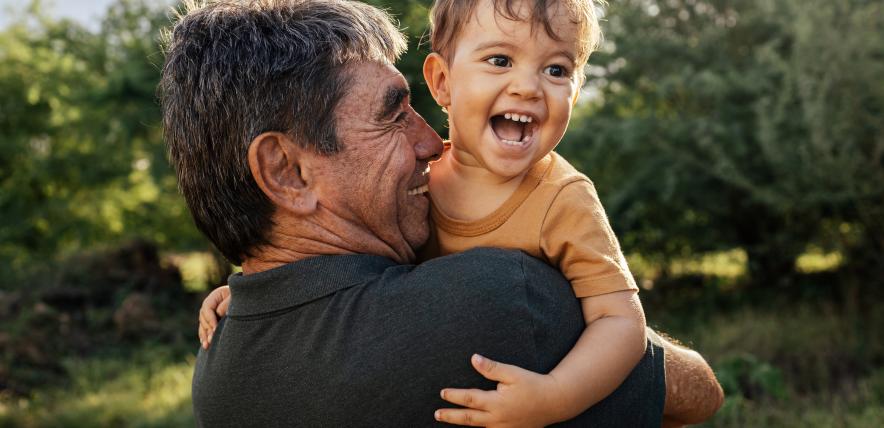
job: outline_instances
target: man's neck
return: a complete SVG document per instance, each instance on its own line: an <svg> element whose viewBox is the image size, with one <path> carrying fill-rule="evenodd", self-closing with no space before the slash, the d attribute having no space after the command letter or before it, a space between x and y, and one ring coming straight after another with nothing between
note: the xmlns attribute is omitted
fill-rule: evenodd
<svg viewBox="0 0 884 428"><path fill-rule="evenodd" d="M336 218L319 216L318 218L304 219L297 221L275 221L275 230L270 234L274 241L254 249L251 255L245 259L242 265L243 273L247 275L268 270L308 258L327 255L368 254L377 255L389 258L399 263L409 263L416 259L413 249L404 242L397 247L392 246L368 231ZM285 231L282 225L296 225Z"/></svg>

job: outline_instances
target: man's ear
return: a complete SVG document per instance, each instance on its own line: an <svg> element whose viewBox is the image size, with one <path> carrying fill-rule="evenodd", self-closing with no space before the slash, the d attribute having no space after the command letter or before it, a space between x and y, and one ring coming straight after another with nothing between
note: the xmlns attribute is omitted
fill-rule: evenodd
<svg viewBox="0 0 884 428"><path fill-rule="evenodd" d="M317 209L317 199L310 181L310 161L312 153L294 143L289 137L282 133L276 132L267 132L261 134L251 141L248 152L248 159L251 172L258 186L277 207L290 211L298 215L309 215Z"/></svg>
<svg viewBox="0 0 884 428"><path fill-rule="evenodd" d="M448 62L439 54L434 52L427 56L423 65L423 74L428 87L437 104L444 108L450 106L450 92L448 83L449 75Z"/></svg>

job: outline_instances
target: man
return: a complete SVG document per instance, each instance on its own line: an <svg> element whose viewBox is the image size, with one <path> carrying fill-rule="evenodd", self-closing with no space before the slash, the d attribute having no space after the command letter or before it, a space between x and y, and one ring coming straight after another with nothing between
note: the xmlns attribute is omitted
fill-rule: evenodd
<svg viewBox="0 0 884 428"><path fill-rule="evenodd" d="M407 82L392 64L405 48L405 40L382 11L355 1L222 1L188 11L171 32L161 86L166 138L182 191L197 225L228 259L243 266L243 275L231 277L232 304L213 335L212 346L198 355L193 384L194 411L199 426L419 426L435 424L434 410L447 406L438 395L442 387L495 387L469 365L474 352L488 357L478 367L487 375L502 369L497 360L540 372L550 370L574 343L583 328L581 313L567 282L556 270L520 252L479 249L414 265L415 250L428 238L427 164L442 152L441 140L410 106ZM604 426L659 426L665 397L668 424L697 422L711 415L720 403L720 389L707 365L697 354L661 341L648 347L647 355L619 389L570 424ZM664 349L669 383L664 387L663 367Z"/></svg>

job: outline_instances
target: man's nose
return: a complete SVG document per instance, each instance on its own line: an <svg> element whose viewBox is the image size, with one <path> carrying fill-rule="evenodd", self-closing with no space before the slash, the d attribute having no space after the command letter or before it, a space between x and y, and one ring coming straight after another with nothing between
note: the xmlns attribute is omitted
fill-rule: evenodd
<svg viewBox="0 0 884 428"><path fill-rule="evenodd" d="M416 111L412 111L415 116L412 127L412 140L414 144L415 155L418 160L426 162L431 162L436 160L441 156L443 149L442 139Z"/></svg>
<svg viewBox="0 0 884 428"><path fill-rule="evenodd" d="M508 87L508 93L519 98L530 99L540 98L542 94L541 87L540 76L535 72L531 70L524 70L520 71L516 71L511 74L512 78Z"/></svg>

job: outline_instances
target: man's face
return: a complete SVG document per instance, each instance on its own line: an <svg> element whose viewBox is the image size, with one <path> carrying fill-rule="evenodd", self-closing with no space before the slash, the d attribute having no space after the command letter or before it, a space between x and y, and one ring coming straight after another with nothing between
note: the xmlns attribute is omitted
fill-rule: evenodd
<svg viewBox="0 0 884 428"><path fill-rule="evenodd" d="M435 159L442 151L441 139L411 107L408 86L404 77L392 65L368 62L352 65L349 71L350 87L336 109L336 131L343 150L329 157L323 173L326 177L322 184L320 204L354 226L365 228L392 248L403 262L414 261L413 250L423 244L429 236L428 216L428 162Z"/></svg>

